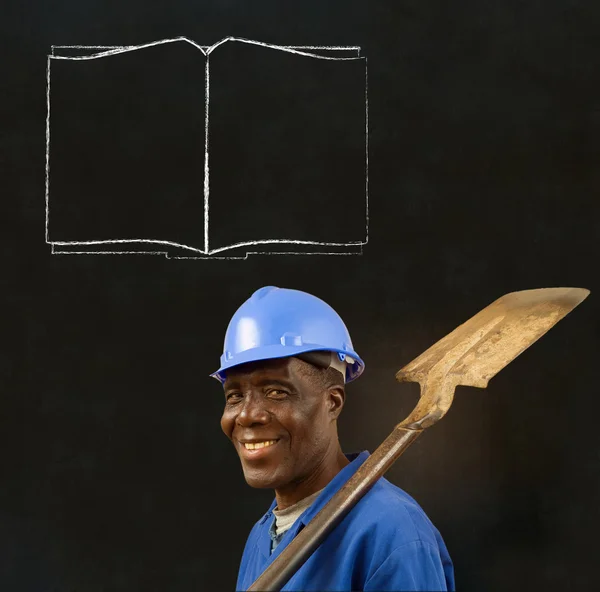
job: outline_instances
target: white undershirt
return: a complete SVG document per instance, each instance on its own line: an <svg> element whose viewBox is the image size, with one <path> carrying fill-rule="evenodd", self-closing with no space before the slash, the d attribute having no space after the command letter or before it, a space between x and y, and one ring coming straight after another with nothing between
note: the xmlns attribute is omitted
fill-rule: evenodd
<svg viewBox="0 0 600 592"><path fill-rule="evenodd" d="M287 531L307 508L313 503L323 490L323 489L282 510L274 509L273 513L275 516L276 522L275 527L277 537L278 536Z"/></svg>

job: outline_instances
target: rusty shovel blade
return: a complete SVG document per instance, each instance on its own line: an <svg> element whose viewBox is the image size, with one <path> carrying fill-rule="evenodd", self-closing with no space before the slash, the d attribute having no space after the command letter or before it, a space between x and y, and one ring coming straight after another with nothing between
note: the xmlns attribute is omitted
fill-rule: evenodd
<svg viewBox="0 0 600 592"><path fill-rule="evenodd" d="M578 288L546 288L510 293L498 299L431 347L399 371L396 376L399 381L419 382L421 389L421 397L413 412L401 422L355 473L287 546L247 591L279 591L310 556L326 537L423 431L444 416L450 407L456 386L461 385L484 388L490 379L539 338L588 296L589 290Z"/></svg>
<svg viewBox="0 0 600 592"><path fill-rule="evenodd" d="M436 343L397 373L396 378L402 382L419 382L421 389L421 396L417 407L401 424L423 428L428 427L443 417L451 405L455 388L459 385L485 388L490 379L542 336L589 295L589 290L578 288L544 288L509 293L498 299Z"/></svg>

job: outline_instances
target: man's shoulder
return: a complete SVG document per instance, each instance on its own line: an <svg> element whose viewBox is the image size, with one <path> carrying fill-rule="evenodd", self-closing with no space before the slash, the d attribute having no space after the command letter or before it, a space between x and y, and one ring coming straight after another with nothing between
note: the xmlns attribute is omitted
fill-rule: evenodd
<svg viewBox="0 0 600 592"><path fill-rule="evenodd" d="M378 536L393 540L396 546L418 541L437 546L439 533L423 509L412 496L386 479L382 477L359 502L352 512L354 520L363 528Z"/></svg>

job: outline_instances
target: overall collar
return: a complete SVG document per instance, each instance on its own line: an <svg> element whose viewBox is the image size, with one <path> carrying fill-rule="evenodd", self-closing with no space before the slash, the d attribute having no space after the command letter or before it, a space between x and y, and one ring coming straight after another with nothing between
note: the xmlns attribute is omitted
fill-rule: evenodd
<svg viewBox="0 0 600 592"><path fill-rule="evenodd" d="M277 504L276 498L274 499L268 511L261 519L259 523L263 528L259 541L259 547L261 552L270 562L276 558L287 545L310 521L326 504L333 496L349 479L358 469L370 455L368 451L363 451L359 453L353 453L344 455L351 462L341 470L330 482L307 510L302 514L291 528L284 534L282 539L271 555L271 538L269 534L269 530L271 523L275 519L273 511ZM264 524L269 520L272 520L268 524Z"/></svg>

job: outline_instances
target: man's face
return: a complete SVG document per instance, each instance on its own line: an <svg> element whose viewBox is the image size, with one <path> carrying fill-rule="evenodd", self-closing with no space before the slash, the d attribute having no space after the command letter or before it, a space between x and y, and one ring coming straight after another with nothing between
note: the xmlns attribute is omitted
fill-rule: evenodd
<svg viewBox="0 0 600 592"><path fill-rule="evenodd" d="M340 410L333 410L328 391L306 371L306 364L294 357L242 365L228 372L224 385L225 407L221 422L222 430L232 441L239 455L246 480L252 487L278 489L301 482L315 472L333 445L337 445L337 431L334 420Z"/></svg>

